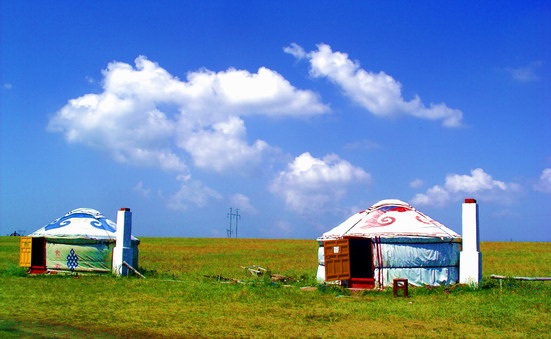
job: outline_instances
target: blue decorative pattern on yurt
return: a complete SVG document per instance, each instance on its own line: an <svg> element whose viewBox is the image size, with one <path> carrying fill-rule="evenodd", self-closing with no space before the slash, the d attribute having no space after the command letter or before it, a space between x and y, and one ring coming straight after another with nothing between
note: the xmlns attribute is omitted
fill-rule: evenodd
<svg viewBox="0 0 551 339"><path fill-rule="evenodd" d="M388 206L383 206L376 209L383 211L384 212L386 212L387 211L395 208L399 206L390 206L386 205Z"/></svg>
<svg viewBox="0 0 551 339"><path fill-rule="evenodd" d="M89 214L81 213L74 213L60 218L44 227L46 231L63 227L67 226L71 223L72 219L93 219L90 221L90 225L98 229L105 230L111 232L116 232L116 229L107 223L106 218L97 218L97 219L93 216Z"/></svg>
<svg viewBox="0 0 551 339"><path fill-rule="evenodd" d="M71 248L69 255L67 255L67 266L72 272L77 266L78 268L78 256L75 252L74 249Z"/></svg>

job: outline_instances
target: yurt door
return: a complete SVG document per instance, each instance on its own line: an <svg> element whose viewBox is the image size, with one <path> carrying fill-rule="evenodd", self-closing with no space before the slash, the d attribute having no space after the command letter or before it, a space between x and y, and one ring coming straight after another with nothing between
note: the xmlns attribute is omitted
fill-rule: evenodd
<svg viewBox="0 0 551 339"><path fill-rule="evenodd" d="M31 265L31 260L32 242L32 238L30 237L24 237L24 236L20 238L20 254L19 265L22 267L30 267Z"/></svg>
<svg viewBox="0 0 551 339"><path fill-rule="evenodd" d="M338 240L323 241L324 249L325 275L325 281L346 280L350 279L350 260L349 243L348 239L342 239Z"/></svg>

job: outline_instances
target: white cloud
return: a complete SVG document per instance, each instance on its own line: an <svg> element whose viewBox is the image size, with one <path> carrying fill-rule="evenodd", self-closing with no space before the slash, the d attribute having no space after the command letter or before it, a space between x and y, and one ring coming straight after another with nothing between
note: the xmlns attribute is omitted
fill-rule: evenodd
<svg viewBox="0 0 551 339"><path fill-rule="evenodd" d="M233 195L230 199L230 203L235 207L246 213L253 214L258 214L259 212L251 203L249 197L239 193Z"/></svg>
<svg viewBox="0 0 551 339"><path fill-rule="evenodd" d="M539 80L540 78L538 74L538 70L542 63L541 61L537 61L531 63L527 66L515 68L508 68L504 69L511 75L511 77L515 80L519 82L530 82Z"/></svg>
<svg viewBox="0 0 551 339"><path fill-rule="evenodd" d="M218 200L222 199L222 197L218 192L203 185L202 182L191 180L189 176L181 175L177 178L180 183L180 189L168 198L168 207L174 210L181 211L187 210L190 206L201 207L206 206L211 199Z"/></svg>
<svg viewBox="0 0 551 339"><path fill-rule="evenodd" d="M156 166L169 170L184 171L186 166L170 147L167 142L174 136L175 123L162 112L155 108L155 103L106 91L101 94L87 94L79 98L70 100L50 121L48 127L50 131L63 133L67 141L71 143L79 143L110 152L116 161L127 163Z"/></svg>
<svg viewBox="0 0 551 339"><path fill-rule="evenodd" d="M262 67L255 73L231 68L225 71L215 72L205 69L188 73L184 82L142 55L135 59L135 67L121 62L111 62L103 72L103 92L96 94L87 94L71 100L50 119L48 126L49 131L62 133L68 142L79 143L109 152L118 161L134 164L154 166L183 173L188 170L184 155L189 154L197 166L221 171L227 167L256 159L269 147L263 140L256 140L251 146L247 144L244 122L238 117L256 114L271 116L300 116L321 114L329 111L328 107L320 102L318 95L311 91L297 89L276 72Z"/></svg>
<svg viewBox="0 0 551 339"><path fill-rule="evenodd" d="M249 167L254 167L261 159L262 154L270 149L267 143L261 140L257 140L253 145L248 145L245 140L246 129L243 121L236 117L230 117L228 121L220 122L215 124L209 129L205 129L182 136L179 145L191 155L194 161L194 165L201 168L212 169L220 172L231 167L240 167L245 164Z"/></svg>
<svg viewBox="0 0 551 339"><path fill-rule="evenodd" d="M463 198L474 198L486 201L493 201L507 204L514 200L516 195L521 189L520 185L513 183L506 183L502 181L495 180L481 168L471 170L471 175L467 175L451 174L446 176L444 187L436 185L428 189L426 193L416 194L412 200L412 203L417 205L446 206L449 202L459 200Z"/></svg>
<svg viewBox="0 0 551 339"><path fill-rule="evenodd" d="M293 162L288 165L286 170L279 173L277 177L272 181L269 188L275 194L283 198L287 207L292 210L303 213L311 213L327 207L330 202L334 202L345 196L346 192L346 186L354 184L366 184L370 182L371 176L362 169L353 165L333 154L328 155L321 159L313 157L308 153L304 153L295 158Z"/></svg>
<svg viewBox="0 0 551 339"><path fill-rule="evenodd" d="M506 185L500 181L493 180L492 176L486 173L480 168L471 171L471 175L462 175L454 174L446 176L445 186L448 191L453 192L457 192L474 193L479 191L492 189L494 187L504 190Z"/></svg>
<svg viewBox="0 0 551 339"><path fill-rule="evenodd" d="M284 52L292 55L296 58L299 59L303 59L307 57L308 57L308 53L299 45L295 43L291 43L291 45L283 48Z"/></svg>
<svg viewBox="0 0 551 339"><path fill-rule="evenodd" d="M89 76L85 76L85 78L84 78L87 83L91 84L95 84L96 82L96 81L93 77Z"/></svg>
<svg viewBox="0 0 551 339"><path fill-rule="evenodd" d="M142 181L140 181L134 186L133 190L138 193L144 197L148 197L151 191L151 189L148 189L144 188L144 185Z"/></svg>
<svg viewBox="0 0 551 339"><path fill-rule="evenodd" d="M299 59L306 58L310 61L310 74L314 77L325 77L340 87L346 96L372 113L379 116L411 115L420 118L434 120L442 120L443 125L447 127L456 127L461 126L462 114L460 110L447 107L444 103L435 104L431 103L427 106L421 102L420 98L416 96L408 102L403 98L401 89L402 85L392 77L383 72L376 73L360 68L359 63L349 59L346 53L332 51L330 46L325 44L318 44L318 50L306 53L303 48L296 44L291 45L283 50Z"/></svg>
<svg viewBox="0 0 551 339"><path fill-rule="evenodd" d="M535 190L546 193L551 193L551 168L548 168L543 170L541 176L540 174L539 180L534 187Z"/></svg>
<svg viewBox="0 0 551 339"><path fill-rule="evenodd" d="M409 183L409 186L412 188L420 188L424 185L424 181L421 179L415 179Z"/></svg>
<svg viewBox="0 0 551 339"><path fill-rule="evenodd" d="M445 205L449 202L450 198L450 193L440 186L436 185L431 188L429 188L425 194L416 194L412 200L412 204L416 205L425 206L436 206L441 207Z"/></svg>

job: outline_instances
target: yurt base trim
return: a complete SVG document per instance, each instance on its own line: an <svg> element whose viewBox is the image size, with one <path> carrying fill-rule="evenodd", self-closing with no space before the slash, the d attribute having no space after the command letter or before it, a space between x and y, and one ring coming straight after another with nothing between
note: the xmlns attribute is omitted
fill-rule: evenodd
<svg viewBox="0 0 551 339"><path fill-rule="evenodd" d="M351 278L351 279L347 281L347 287L353 289L375 289L376 285L375 279L373 278Z"/></svg>
<svg viewBox="0 0 551 339"><path fill-rule="evenodd" d="M48 273L48 270L45 268L47 267L39 266L32 266L31 268L30 266L28 273L31 274L43 274Z"/></svg>
<svg viewBox="0 0 551 339"><path fill-rule="evenodd" d="M48 275L56 274L67 275L76 275L80 276L80 275L84 276L88 275L92 276L93 275L104 275L111 274L111 271L84 271L80 270L78 271L60 270L50 269L42 267L30 267L27 273L31 275L45 274Z"/></svg>

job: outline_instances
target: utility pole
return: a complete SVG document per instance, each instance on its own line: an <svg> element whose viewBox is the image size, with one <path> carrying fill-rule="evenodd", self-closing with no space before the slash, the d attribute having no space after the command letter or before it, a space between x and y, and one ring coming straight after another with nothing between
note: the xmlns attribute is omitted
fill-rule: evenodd
<svg viewBox="0 0 551 339"><path fill-rule="evenodd" d="M238 220L242 217L239 214L239 209L236 209L235 220L235 238L237 238L238 230Z"/></svg>
<svg viewBox="0 0 551 339"><path fill-rule="evenodd" d="M227 214L227 218L229 218L229 229L227 229L227 234L230 239L232 236L232 218L233 220L232 213L232 208L230 208L230 212Z"/></svg>
<svg viewBox="0 0 551 339"><path fill-rule="evenodd" d="M227 217L229 220L229 229L227 229L227 234L229 238L231 238L233 233L232 226L232 222L235 218L235 238L237 238L238 230L238 221L241 217L239 213L239 209L236 209L234 214L232 207L231 209L230 207Z"/></svg>

